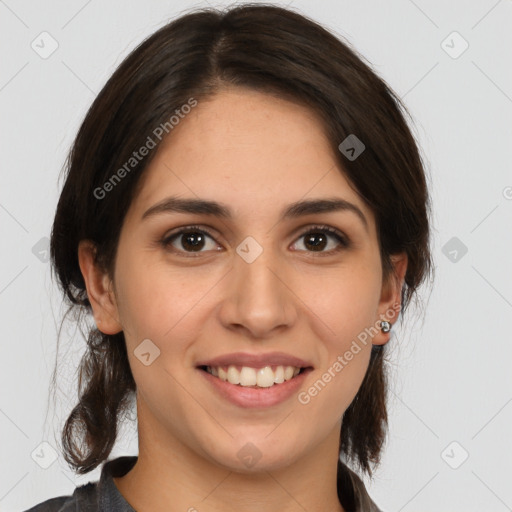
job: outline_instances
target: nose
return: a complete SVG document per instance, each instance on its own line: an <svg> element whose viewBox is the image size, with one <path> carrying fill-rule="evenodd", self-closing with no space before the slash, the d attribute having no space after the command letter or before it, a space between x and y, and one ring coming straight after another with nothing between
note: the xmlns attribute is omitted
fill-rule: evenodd
<svg viewBox="0 0 512 512"><path fill-rule="evenodd" d="M227 276L228 282L225 298L222 302L219 312L220 320L224 327L230 330L242 332L247 336L252 338L263 339L271 337L278 331L291 327L297 318L297 311L296 298L282 263L271 257L270 251L265 251L254 261L249 263L239 256L235 254L232 271Z"/></svg>

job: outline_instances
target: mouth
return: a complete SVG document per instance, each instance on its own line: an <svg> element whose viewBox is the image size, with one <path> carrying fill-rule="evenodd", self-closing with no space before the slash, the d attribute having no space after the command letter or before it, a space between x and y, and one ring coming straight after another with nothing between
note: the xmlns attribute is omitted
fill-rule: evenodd
<svg viewBox="0 0 512 512"><path fill-rule="evenodd" d="M281 385L313 369L312 367L302 367L286 365L271 365L260 367L242 366L231 364L232 365L215 366L201 365L197 368L220 380L239 387L248 388L269 388Z"/></svg>

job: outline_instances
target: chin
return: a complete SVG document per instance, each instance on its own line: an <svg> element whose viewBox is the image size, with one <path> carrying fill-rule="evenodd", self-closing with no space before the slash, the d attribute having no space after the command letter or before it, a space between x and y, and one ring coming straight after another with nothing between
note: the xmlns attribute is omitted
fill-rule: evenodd
<svg viewBox="0 0 512 512"><path fill-rule="evenodd" d="M275 471L288 467L299 458L301 449L304 448L300 442L293 442L293 438L288 436L286 443L283 438L269 439L268 432L272 430L267 429L260 437L254 436L249 437L246 435L238 439L231 439L224 445L217 445L213 454L210 443L207 451L210 459L217 465L230 471L243 474L254 474L266 471ZM302 437L298 436L297 441Z"/></svg>

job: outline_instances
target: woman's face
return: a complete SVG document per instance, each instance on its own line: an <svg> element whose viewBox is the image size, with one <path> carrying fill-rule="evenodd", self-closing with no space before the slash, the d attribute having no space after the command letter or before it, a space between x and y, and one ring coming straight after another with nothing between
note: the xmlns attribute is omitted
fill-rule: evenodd
<svg viewBox="0 0 512 512"><path fill-rule="evenodd" d="M232 88L200 103L174 128L148 168L122 228L115 265L113 306L93 304L98 326L104 333L124 330L131 368L137 387L140 444L144 442L144 432L157 433L163 447L167 441L205 459L238 472L280 468L313 453L326 443L337 444L342 416L359 389L368 365L372 345L387 342L386 335L374 329L385 312L396 303L397 291L384 286L374 216L345 179L318 120L307 108L257 92ZM324 210L299 205L321 200L340 201L341 206ZM282 383L287 366L307 368L296 376ZM223 381L220 366L227 370L231 364L230 380L240 379L250 387ZM212 362L214 376L199 367ZM199 207L202 200L216 205Z"/></svg>

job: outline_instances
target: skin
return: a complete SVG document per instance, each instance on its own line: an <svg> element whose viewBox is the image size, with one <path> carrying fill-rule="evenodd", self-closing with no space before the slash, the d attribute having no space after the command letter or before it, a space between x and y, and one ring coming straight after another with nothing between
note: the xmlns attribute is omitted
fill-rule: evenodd
<svg viewBox="0 0 512 512"><path fill-rule="evenodd" d="M113 279L94 265L92 245L85 240L80 243L79 260L98 329L109 335L124 330L131 368L137 385L139 459L132 470L114 482L127 501L138 511L304 511L343 510L336 495L336 473L342 415L358 391L369 363L371 344L385 344L390 335L380 332L305 406L295 396L276 406L258 410L239 407L218 396L195 367L198 361L237 351L253 353L281 351L303 358L314 366L300 391L307 390L349 347L358 334L377 323L399 300L407 263L405 254L393 255L396 279L383 280L374 216L343 175L318 118L309 109L272 96L244 89L226 89L207 101L201 101L171 133L142 178L141 187L129 209L121 231ZM145 211L170 195L220 201L233 210L232 220L201 214L166 212L140 220ZM367 226L351 211L316 213L299 218L279 220L282 209L299 199L343 198L360 208L367 221ZM186 251L179 236L166 248L159 242L173 231L192 225L209 228L215 237L207 237L199 252ZM330 233L321 254L312 250L303 234L316 223L339 229L351 242L345 249ZM236 253L236 247L249 235L261 245L263 253L250 265ZM160 356L146 367L133 353L143 339L149 339L160 349ZM262 457L249 469L236 454L248 442L256 446Z"/></svg>

